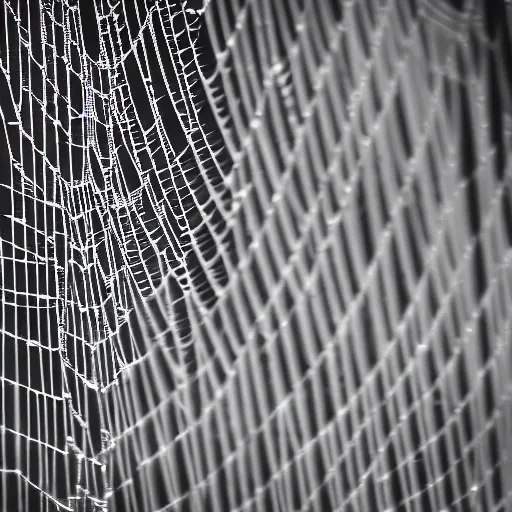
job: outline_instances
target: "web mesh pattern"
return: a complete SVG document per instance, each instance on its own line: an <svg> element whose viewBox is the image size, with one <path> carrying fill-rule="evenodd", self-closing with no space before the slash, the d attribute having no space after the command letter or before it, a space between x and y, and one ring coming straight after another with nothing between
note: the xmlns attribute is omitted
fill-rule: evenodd
<svg viewBox="0 0 512 512"><path fill-rule="evenodd" d="M0 510L265 511L512 510L512 348L510 327L512 299L512 136L509 38L505 3L420 1L213 0L209 2L125 1L3 0L0 36L1 291Z"/></svg>

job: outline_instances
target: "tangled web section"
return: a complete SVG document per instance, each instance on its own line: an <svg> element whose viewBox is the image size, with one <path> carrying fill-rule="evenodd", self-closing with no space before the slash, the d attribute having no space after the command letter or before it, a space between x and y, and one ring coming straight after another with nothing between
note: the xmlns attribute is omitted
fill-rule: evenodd
<svg viewBox="0 0 512 512"><path fill-rule="evenodd" d="M512 510L512 180L511 11L508 2L428 0L280 0L142 1L2 0L0 40L0 509L26 511L328 511Z"/></svg>

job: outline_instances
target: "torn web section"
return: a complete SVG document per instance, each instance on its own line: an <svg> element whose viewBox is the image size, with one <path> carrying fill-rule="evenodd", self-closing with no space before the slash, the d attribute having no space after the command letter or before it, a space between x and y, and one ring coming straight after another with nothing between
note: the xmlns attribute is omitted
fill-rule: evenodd
<svg viewBox="0 0 512 512"><path fill-rule="evenodd" d="M226 268L230 263L229 233L227 227L231 198L228 179L232 163L224 147L223 136L217 125L205 96L201 80L202 68L210 57L205 44L206 34L202 19L181 6L159 14L158 20L166 39L169 62L176 73L176 83L169 88L172 101L187 139L188 147L178 160L173 179L178 199L184 211L184 219L193 252L190 253L191 265L205 271L204 275L194 276L196 300L207 308L226 282ZM202 282L202 291L197 285Z"/></svg>

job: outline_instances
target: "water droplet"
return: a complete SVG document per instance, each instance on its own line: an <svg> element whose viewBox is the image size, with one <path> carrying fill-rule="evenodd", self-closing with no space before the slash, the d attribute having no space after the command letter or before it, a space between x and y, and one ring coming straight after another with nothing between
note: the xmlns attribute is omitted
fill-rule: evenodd
<svg viewBox="0 0 512 512"><path fill-rule="evenodd" d="M361 144L366 147L368 147L370 146L372 142L372 138L368 136L363 136L361 139Z"/></svg>

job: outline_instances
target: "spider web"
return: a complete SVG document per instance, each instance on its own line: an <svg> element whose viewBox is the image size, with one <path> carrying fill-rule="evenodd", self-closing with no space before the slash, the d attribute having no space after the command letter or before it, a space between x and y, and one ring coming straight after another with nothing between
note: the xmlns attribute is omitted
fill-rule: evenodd
<svg viewBox="0 0 512 512"><path fill-rule="evenodd" d="M505 3L418 1L213 0L202 7L199 2L4 0L0 41L1 297L0 501L2 510L284 510L462 510L512 510L512 358L510 325L512 298L511 124L509 8Z"/></svg>

